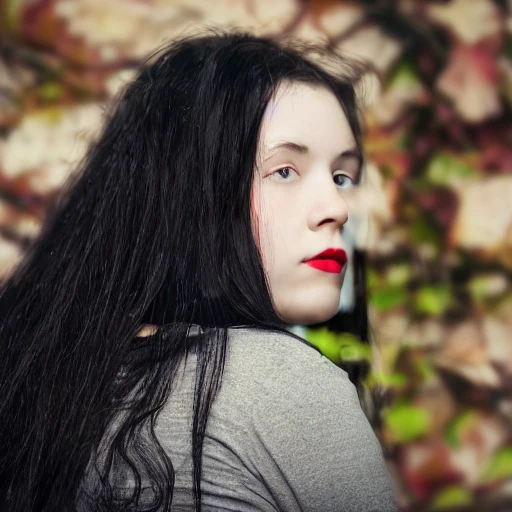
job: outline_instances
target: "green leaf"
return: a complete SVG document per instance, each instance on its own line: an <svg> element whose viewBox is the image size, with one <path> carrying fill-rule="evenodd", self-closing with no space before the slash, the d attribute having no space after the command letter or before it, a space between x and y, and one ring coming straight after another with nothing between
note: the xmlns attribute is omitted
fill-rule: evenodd
<svg viewBox="0 0 512 512"><path fill-rule="evenodd" d="M350 333L338 333L329 331L326 327L318 329L305 328L306 339L318 348L325 357L337 364L343 361L355 361L364 359L371 360L371 349L369 345L360 341L358 337Z"/></svg>
<svg viewBox="0 0 512 512"><path fill-rule="evenodd" d="M24 0L8 0L4 5L0 5L0 26L2 28L7 32L17 32L19 27L22 8L24 7Z"/></svg>
<svg viewBox="0 0 512 512"><path fill-rule="evenodd" d="M441 511L450 511L455 507L459 507L468 506L473 504L473 496L468 490L461 486L453 485L446 487L436 494L431 503L429 509L430 512Z"/></svg>
<svg viewBox="0 0 512 512"><path fill-rule="evenodd" d="M422 436L428 432L430 425L430 417L428 412L422 408L402 403L396 403L383 413L384 421L394 441L399 442L408 442L416 439Z"/></svg>
<svg viewBox="0 0 512 512"><path fill-rule="evenodd" d="M406 375L402 374L403 373L395 372L390 374L386 374L381 372L373 372L373 375L376 382L388 387L401 387L407 383L407 379Z"/></svg>
<svg viewBox="0 0 512 512"><path fill-rule="evenodd" d="M371 350L368 344L362 342L355 336L349 333L343 333L339 335L341 347L340 348L340 357L342 361L348 361L371 360Z"/></svg>
<svg viewBox="0 0 512 512"><path fill-rule="evenodd" d="M396 69L391 75L388 84L389 87L393 87L397 86L402 87L411 87L415 86L420 83L416 71L415 67L413 63L410 59L404 59L399 65Z"/></svg>
<svg viewBox="0 0 512 512"><path fill-rule="evenodd" d="M374 288L379 284L380 280L379 275L376 270L372 268L368 268L366 273L367 287L368 289L372 289Z"/></svg>
<svg viewBox="0 0 512 512"><path fill-rule="evenodd" d="M391 265L388 269L386 273L386 284L390 286L394 286L399 287L404 286L410 281L412 273L411 265L404 263L399 264Z"/></svg>
<svg viewBox="0 0 512 512"><path fill-rule="evenodd" d="M438 252L442 244L442 236L438 229L434 228L427 220L425 217L419 215L415 215L410 224L410 234L412 242L417 243L425 243L433 246L436 250Z"/></svg>
<svg viewBox="0 0 512 512"><path fill-rule="evenodd" d="M48 82L38 87L38 96L43 102L50 103L56 102L62 98L64 94L64 89L60 83L56 82Z"/></svg>
<svg viewBox="0 0 512 512"><path fill-rule="evenodd" d="M432 364L425 358L418 358L415 365L418 373L424 381L425 381L432 377L436 375L437 373Z"/></svg>
<svg viewBox="0 0 512 512"><path fill-rule="evenodd" d="M425 175L432 184L451 187L466 182L470 179L478 177L479 173L476 169L446 153L439 153L430 160L427 166Z"/></svg>
<svg viewBox="0 0 512 512"><path fill-rule="evenodd" d="M468 282L468 289L476 303L482 303L489 299L497 297L505 293L509 287L509 283L506 275L499 273L489 273L475 276Z"/></svg>
<svg viewBox="0 0 512 512"><path fill-rule="evenodd" d="M380 356L382 364L382 368L386 368L392 371L397 367L397 361L403 351L403 347L401 343L384 343L380 348Z"/></svg>
<svg viewBox="0 0 512 512"><path fill-rule="evenodd" d="M501 449L495 453L494 453L489 463L482 473L482 479L487 482L504 479L512 477L512 446Z"/></svg>
<svg viewBox="0 0 512 512"><path fill-rule="evenodd" d="M370 302L372 306L379 310L387 310L401 305L405 303L407 299L407 291L402 287L389 286L373 291L370 295Z"/></svg>
<svg viewBox="0 0 512 512"><path fill-rule="evenodd" d="M449 425L446 430L444 435L445 439L449 446L455 449L460 447L461 443L461 438L463 430L474 422L476 415L474 411L468 410L470 411L465 411L458 415Z"/></svg>
<svg viewBox="0 0 512 512"><path fill-rule="evenodd" d="M339 363L341 359L340 351L342 342L337 333L331 332L325 326L324 328L316 329L306 328L305 335L306 333L306 339L309 341L319 349L323 355L335 363Z"/></svg>
<svg viewBox="0 0 512 512"><path fill-rule="evenodd" d="M438 285L436 286L426 286L417 290L415 297L415 308L416 312L438 317L443 314L452 302L452 294L450 288L446 285Z"/></svg>

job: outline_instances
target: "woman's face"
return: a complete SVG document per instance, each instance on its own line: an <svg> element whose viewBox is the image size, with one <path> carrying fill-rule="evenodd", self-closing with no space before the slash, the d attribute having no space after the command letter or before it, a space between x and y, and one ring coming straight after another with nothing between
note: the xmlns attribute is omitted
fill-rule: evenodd
<svg viewBox="0 0 512 512"><path fill-rule="evenodd" d="M361 160L351 128L337 99L327 88L293 82L283 82L267 107L261 126L251 200L253 231L270 284L272 300L279 316L288 323L305 325L326 321L338 312L340 293L347 266L332 265L329 272L309 265L304 262L329 248L344 249L348 259L352 251L342 239L342 230L349 217L350 190L358 181L361 170Z"/></svg>

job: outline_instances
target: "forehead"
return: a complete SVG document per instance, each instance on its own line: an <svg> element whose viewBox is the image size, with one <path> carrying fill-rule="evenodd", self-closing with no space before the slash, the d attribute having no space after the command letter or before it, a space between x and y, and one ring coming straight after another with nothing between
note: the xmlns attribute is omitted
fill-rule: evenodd
<svg viewBox="0 0 512 512"><path fill-rule="evenodd" d="M354 146L354 137L346 116L336 96L327 87L293 82L283 82L278 87L274 95L267 105L263 118L260 134L260 141L259 148L260 152L269 151L273 145L281 140L287 140L299 143L306 144L314 150L332 152L333 148L340 150Z"/></svg>

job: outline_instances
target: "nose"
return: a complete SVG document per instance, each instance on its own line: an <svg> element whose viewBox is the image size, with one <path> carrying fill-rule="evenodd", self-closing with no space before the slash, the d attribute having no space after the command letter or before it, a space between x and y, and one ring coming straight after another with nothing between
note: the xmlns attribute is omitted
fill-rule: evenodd
<svg viewBox="0 0 512 512"><path fill-rule="evenodd" d="M322 186L311 192L314 194L312 206L309 217L309 228L314 231L327 224L331 224L335 229L341 229L349 218L349 210L347 201L342 191L332 182L327 186Z"/></svg>

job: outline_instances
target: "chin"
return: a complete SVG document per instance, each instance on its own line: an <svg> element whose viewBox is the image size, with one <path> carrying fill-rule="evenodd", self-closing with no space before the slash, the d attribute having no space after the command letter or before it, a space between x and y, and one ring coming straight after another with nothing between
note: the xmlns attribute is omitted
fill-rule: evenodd
<svg viewBox="0 0 512 512"><path fill-rule="evenodd" d="M337 314L339 305L338 301L335 305L329 308L318 309L313 307L302 314L293 315L292 319L287 321L292 324L305 325L310 325L324 322L329 320Z"/></svg>

